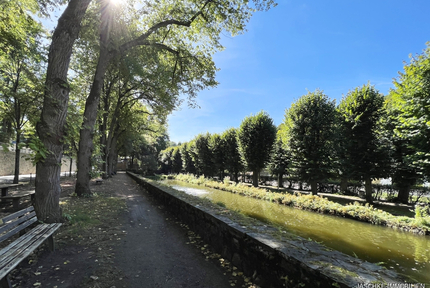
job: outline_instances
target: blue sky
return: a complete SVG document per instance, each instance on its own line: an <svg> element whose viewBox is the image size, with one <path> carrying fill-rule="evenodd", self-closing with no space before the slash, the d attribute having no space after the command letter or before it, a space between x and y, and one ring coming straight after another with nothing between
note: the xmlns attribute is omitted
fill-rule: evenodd
<svg viewBox="0 0 430 288"><path fill-rule="evenodd" d="M188 109L186 104L169 116L169 135L171 140L177 142L187 142L200 133L221 133L231 127L239 127L241 122L245 117L263 110L269 114L277 126L283 121L285 109L303 95L318 88L338 103L348 91L369 82L385 95L392 86L392 81L403 69L404 61L409 62L409 55L420 54L430 39L430 18L427 13L430 9L430 1L426 0L401 1L395 0L341 0L305 0L299 1L279 0L279 5L267 12L257 12L247 27L248 31L243 35L235 37L223 36L222 43L226 49L215 55L214 60L220 70L217 75L218 88L202 91L196 100L201 109Z"/></svg>

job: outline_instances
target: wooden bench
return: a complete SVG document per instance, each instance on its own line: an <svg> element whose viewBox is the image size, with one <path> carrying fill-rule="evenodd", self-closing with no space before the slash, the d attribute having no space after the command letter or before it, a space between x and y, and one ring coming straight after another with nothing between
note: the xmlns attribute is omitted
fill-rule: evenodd
<svg viewBox="0 0 430 288"><path fill-rule="evenodd" d="M3 203L3 200L11 199L12 201L14 211L15 210L19 210L19 205L20 199L24 197L31 196L31 200L33 204L35 196L35 191L27 191L25 192L19 192L7 195L8 196L2 196L1 198Z"/></svg>
<svg viewBox="0 0 430 288"><path fill-rule="evenodd" d="M8 288L12 287L9 280L8 275L17 265L27 257L46 240L48 240L49 247L52 252L55 248L54 244L53 233L62 225L61 223L45 224L37 224L38 220L33 208L35 207L31 206L0 219L0 243L10 238L20 232L20 237L15 240L7 246L0 250L0 287L3 288L7 287ZM25 233L25 229L35 225L35 227Z"/></svg>
<svg viewBox="0 0 430 288"><path fill-rule="evenodd" d="M1 194L2 197L7 196L8 192L8 189L12 187L22 186L24 184L0 184Z"/></svg>

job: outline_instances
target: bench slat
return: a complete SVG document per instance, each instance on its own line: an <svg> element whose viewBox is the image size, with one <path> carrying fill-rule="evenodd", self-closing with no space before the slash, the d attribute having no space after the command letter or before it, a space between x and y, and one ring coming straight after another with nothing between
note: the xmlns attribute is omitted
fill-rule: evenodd
<svg viewBox="0 0 430 288"><path fill-rule="evenodd" d="M31 206L27 208L16 212L5 217L1 219L3 223L5 223L12 219L16 218L34 210L34 208L35 207Z"/></svg>
<svg viewBox="0 0 430 288"><path fill-rule="evenodd" d="M7 258L12 254L21 246L28 244L34 236L38 234L42 230L44 229L44 225L46 225L47 224L43 224L37 226L22 236L17 239L1 250L0 251L0 269L4 266L6 265Z"/></svg>
<svg viewBox="0 0 430 288"><path fill-rule="evenodd" d="M24 185L21 183L17 183L19 184L2 184L0 185L0 189L7 188L15 187Z"/></svg>
<svg viewBox="0 0 430 288"><path fill-rule="evenodd" d="M19 223L17 223L18 221L10 223L6 226L5 226L1 228L6 228L10 229L10 228L18 225L19 226L0 236L0 243L12 236L23 230L34 223L38 220L35 216L34 212L26 216L21 218ZM21 225L19 225L19 224L23 222L28 221ZM0 232L4 232L2 231L0 231ZM31 220L26 220L29 219ZM3 229L6 230L8 229Z"/></svg>
<svg viewBox="0 0 430 288"><path fill-rule="evenodd" d="M23 193L19 193L11 195L4 196L3 195L0 199L8 199L21 198L34 195L36 193L34 192L25 192Z"/></svg>
<svg viewBox="0 0 430 288"><path fill-rule="evenodd" d="M49 237L63 224L60 223L55 223L51 224L41 224L29 232L7 247L0 251L0 256L3 258L0 263L1 270L0 271L0 280L4 277L20 263L24 259L27 257ZM19 245L13 245L13 250L10 246L16 242L19 242ZM26 238L25 241L17 241L22 238Z"/></svg>

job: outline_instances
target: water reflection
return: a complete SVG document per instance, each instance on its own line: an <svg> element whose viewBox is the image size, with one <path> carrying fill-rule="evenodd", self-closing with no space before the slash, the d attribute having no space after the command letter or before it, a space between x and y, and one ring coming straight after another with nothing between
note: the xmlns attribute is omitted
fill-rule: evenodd
<svg viewBox="0 0 430 288"><path fill-rule="evenodd" d="M214 202L223 202L228 209L239 210L246 215L266 222L270 222L305 238L310 238L334 249L374 263L378 263L409 277L417 282L430 284L430 238L379 226L372 225L344 218L329 216L301 210L227 192L170 180L166 180L162 183L195 196L208 198Z"/></svg>

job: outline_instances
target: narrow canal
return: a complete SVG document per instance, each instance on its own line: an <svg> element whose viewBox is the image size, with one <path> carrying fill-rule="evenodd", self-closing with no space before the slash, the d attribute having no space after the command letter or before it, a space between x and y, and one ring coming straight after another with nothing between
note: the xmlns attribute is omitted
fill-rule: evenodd
<svg viewBox="0 0 430 288"><path fill-rule="evenodd" d="M173 180L163 180L162 183L176 189L198 197L206 197L215 203L222 202L228 209L237 210L246 215L277 226L299 236L321 242L328 247L373 263L377 263L402 275L409 277L413 282L430 284L430 237L415 235L411 233L398 231L390 228L368 224L353 220L305 211L269 202L218 190Z"/></svg>

